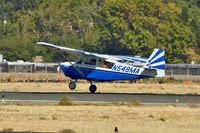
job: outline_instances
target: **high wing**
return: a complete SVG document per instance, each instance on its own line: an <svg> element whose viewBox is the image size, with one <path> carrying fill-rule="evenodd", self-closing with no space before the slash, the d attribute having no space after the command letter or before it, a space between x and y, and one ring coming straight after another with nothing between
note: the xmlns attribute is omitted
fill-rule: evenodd
<svg viewBox="0 0 200 133"><path fill-rule="evenodd" d="M52 44L44 42L37 42L38 45L43 45L41 46L49 47L62 50L67 52L76 53L88 56L92 56L100 58L108 59L121 60L133 61L137 61L143 63L145 63L147 60L147 58L135 57L137 56L133 57L129 56L111 55L101 54L89 52L81 50L70 48L65 47Z"/></svg>
<svg viewBox="0 0 200 133"><path fill-rule="evenodd" d="M114 57L120 59L130 61L134 61L138 62L145 63L147 62L148 58L143 58L135 56L134 57L128 56L122 56L114 55Z"/></svg>
<svg viewBox="0 0 200 133"><path fill-rule="evenodd" d="M99 54L85 51L81 50L73 49L74 48L69 48L65 47L52 44L44 42L37 42L38 45L42 45L46 47L50 47L62 50L67 52L76 53L88 56L92 56L102 58L107 59L111 58L111 56L103 54Z"/></svg>

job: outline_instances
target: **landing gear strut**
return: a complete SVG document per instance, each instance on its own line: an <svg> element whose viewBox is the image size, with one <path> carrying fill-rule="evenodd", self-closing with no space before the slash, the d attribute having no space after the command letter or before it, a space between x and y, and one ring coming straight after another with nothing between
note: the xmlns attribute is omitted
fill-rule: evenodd
<svg viewBox="0 0 200 133"><path fill-rule="evenodd" d="M76 81L70 81L69 86L70 90L74 90L76 87Z"/></svg>
<svg viewBox="0 0 200 133"><path fill-rule="evenodd" d="M96 85L92 84L92 81L90 81L91 85L90 84L89 90L91 93L95 93L95 92L97 89Z"/></svg>

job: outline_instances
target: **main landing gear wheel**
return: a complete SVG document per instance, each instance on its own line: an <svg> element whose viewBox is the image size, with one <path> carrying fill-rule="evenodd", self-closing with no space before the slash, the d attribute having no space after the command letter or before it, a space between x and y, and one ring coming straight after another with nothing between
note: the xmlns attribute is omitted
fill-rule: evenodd
<svg viewBox="0 0 200 133"><path fill-rule="evenodd" d="M70 90L74 90L76 87L76 82L74 81L70 81L69 86Z"/></svg>
<svg viewBox="0 0 200 133"><path fill-rule="evenodd" d="M90 85L89 89L91 93L95 93L95 92L97 89L96 85L92 84L93 85Z"/></svg>

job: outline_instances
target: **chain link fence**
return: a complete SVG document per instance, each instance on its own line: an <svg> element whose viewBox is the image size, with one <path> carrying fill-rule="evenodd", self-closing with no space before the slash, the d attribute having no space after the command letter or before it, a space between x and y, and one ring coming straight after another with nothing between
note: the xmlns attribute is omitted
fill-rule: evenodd
<svg viewBox="0 0 200 133"><path fill-rule="evenodd" d="M28 73L30 79L36 75L43 75L44 79L49 80L48 78L55 76L52 78L51 79L55 80L55 77L57 81L59 77L58 75L57 68L59 65L59 63L42 63L24 62L3 62L5 63L0 63L0 80L3 79L4 79L6 74L9 75L13 74L18 75L27 75ZM200 81L200 64L166 64L166 75L167 79L169 77L173 78L177 80L183 80L196 81Z"/></svg>
<svg viewBox="0 0 200 133"><path fill-rule="evenodd" d="M167 64L166 67L166 77L171 77L178 80L187 81L185 80L190 81L200 81L200 64Z"/></svg>
<svg viewBox="0 0 200 133"><path fill-rule="evenodd" d="M41 82L52 81L57 81L61 80L60 77L60 76L57 71L57 67L59 66L59 63L42 63L24 62L2 62L4 63L0 63L0 81L11 82L38 82L43 81ZM64 77L63 74L62 77ZM64 79L67 80L67 78Z"/></svg>

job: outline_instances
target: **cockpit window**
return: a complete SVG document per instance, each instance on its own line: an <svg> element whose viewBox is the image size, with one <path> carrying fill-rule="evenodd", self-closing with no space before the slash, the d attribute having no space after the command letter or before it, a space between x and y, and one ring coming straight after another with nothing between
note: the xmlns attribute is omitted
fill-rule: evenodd
<svg viewBox="0 0 200 133"><path fill-rule="evenodd" d="M96 59L89 58L85 58L87 59L84 61L84 64L89 65L91 65L95 66L96 64Z"/></svg>

